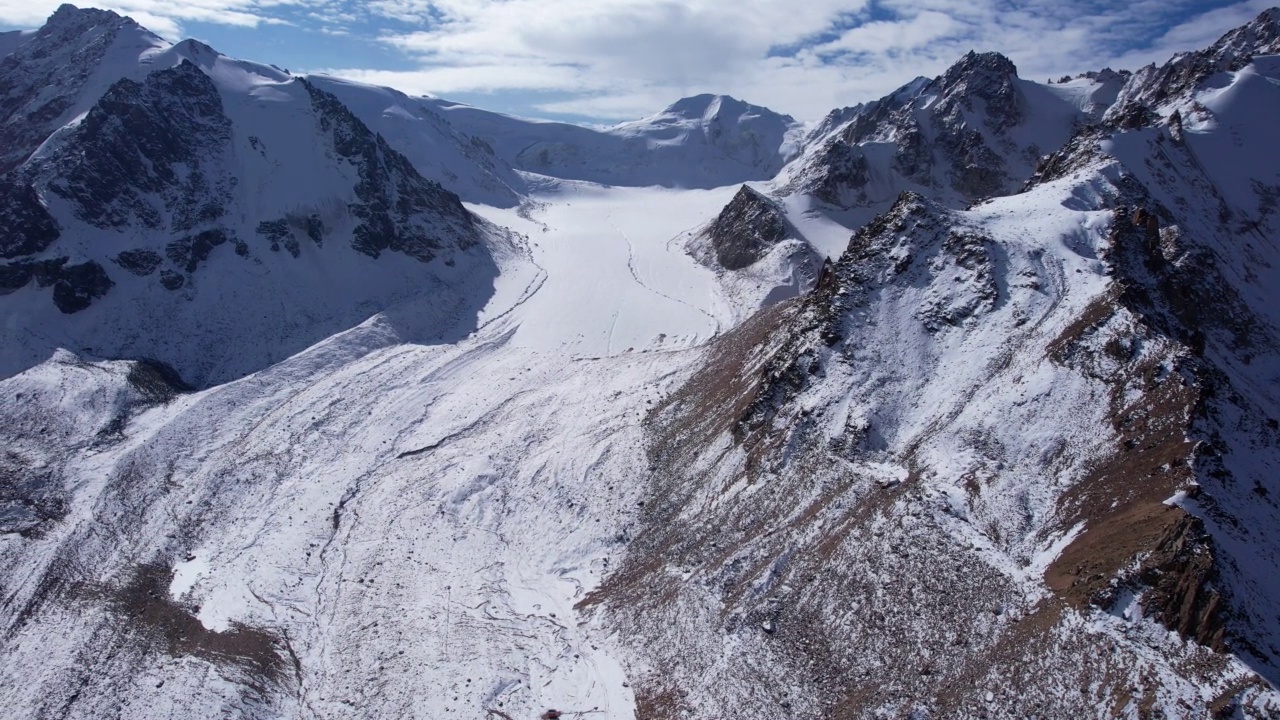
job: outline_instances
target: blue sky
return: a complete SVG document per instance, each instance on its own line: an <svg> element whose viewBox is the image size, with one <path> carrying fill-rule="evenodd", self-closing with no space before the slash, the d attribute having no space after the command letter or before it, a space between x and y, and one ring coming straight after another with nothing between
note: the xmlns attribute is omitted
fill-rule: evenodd
<svg viewBox="0 0 1280 720"><path fill-rule="evenodd" d="M295 72L326 72L421 94L431 94L519 115L589 121L615 121L649 115L681 97L706 92L729 94L809 121L831 109L879 97L918 75L935 76L969 49L1002 51L1018 65L1021 76L1039 80L1108 66L1133 68L1166 59L1174 52L1206 46L1225 31L1248 21L1277 0L1218 2L1166 0L912 0L472 0L187 0L117 0L97 4L131 16L168 40L195 37L228 55L277 65ZM0 28L36 27L60 4L55 0L0 0Z"/></svg>

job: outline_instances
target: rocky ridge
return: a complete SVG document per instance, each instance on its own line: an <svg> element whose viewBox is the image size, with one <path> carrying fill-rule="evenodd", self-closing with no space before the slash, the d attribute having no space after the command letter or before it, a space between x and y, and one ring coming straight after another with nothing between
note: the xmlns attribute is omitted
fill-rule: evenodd
<svg viewBox="0 0 1280 720"><path fill-rule="evenodd" d="M713 344L705 369L649 416L651 490L628 563L585 606L602 605L653 672L642 676L637 703L645 716L706 715L718 707L752 708L745 718L786 712L802 716L1078 717L1085 713L1270 717L1280 706L1274 687L1280 655L1273 607L1280 566L1262 534L1277 522L1274 439L1280 400L1268 384L1278 360L1280 323L1266 290L1279 230L1272 211L1273 142L1255 134L1259 97L1274 92L1270 60L1269 13L1214 45L1235 57L1235 92L1218 95L1203 75L1130 121L1083 125L1019 193L956 211L920 193L902 193L890 210L855 233L841 259L824 269L813 294L765 313ZM1130 77L1121 97L1157 97L1170 74L1167 68ZM1171 113L1198 104L1195 126ZM993 120L996 128L1018 123L1013 110ZM997 97L1003 84L980 82Z"/></svg>
<svg viewBox="0 0 1280 720"><path fill-rule="evenodd" d="M955 207L1015 191L1030 175L1041 154L1054 150L1069 138L1076 124L1086 121L1084 113L1045 87L1019 79L1015 65L999 53L970 53L930 82L919 78L878 101L832 113L808 138L805 153L784 172L777 182L782 194L805 193L836 209L867 208L879 212L887 209L899 192L911 189Z"/></svg>

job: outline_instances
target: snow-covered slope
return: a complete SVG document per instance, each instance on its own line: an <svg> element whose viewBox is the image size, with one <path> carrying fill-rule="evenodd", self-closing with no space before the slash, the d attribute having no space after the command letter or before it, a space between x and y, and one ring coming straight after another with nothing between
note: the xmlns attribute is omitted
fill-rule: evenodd
<svg viewBox="0 0 1280 720"><path fill-rule="evenodd" d="M271 717L482 716L488 711L533 718L552 708L631 718L635 701L611 635L573 608L616 565L626 548L640 504L643 433L639 420L652 403L691 372L702 354L695 348L731 320L732 303L717 294L716 276L672 241L729 200L734 188L686 193L657 189L604 189L567 183L525 211L475 206L476 211L528 233L527 257L508 257L472 333L449 342L406 342L402 324L422 321L414 309L388 311L248 377L187 395L168 383L163 368L132 362L90 362L65 352L0 384L0 392L22 402L4 406L0 506L5 641L0 692L24 716ZM663 222L653 223L652 207L664 207Z"/></svg>
<svg viewBox="0 0 1280 720"><path fill-rule="evenodd" d="M404 344L391 318L379 318L247 379L186 397L148 390L146 371L128 363L89 363L65 355L1 383L5 393L22 395L21 413L5 404L3 472L23 478L22 498L0 497L5 510L44 517L8 527L0 542L4 571L5 639L0 688L12 717L317 717L331 718L483 716L488 708L516 717L535 717L554 707L625 718L632 714L627 676L613 658L608 634L578 620L572 605L617 563L635 513L640 440L637 412L681 364L665 353L636 353L605 360L579 360L511 345L515 321L503 315L468 339L452 344Z"/></svg>
<svg viewBox="0 0 1280 720"><path fill-rule="evenodd" d="M365 85L321 76L311 76L307 79L316 86L334 95L390 145L409 159L423 176L441 183L466 201L501 207L518 205L527 188L523 180L504 159L497 157L491 147L480 139L462 134L425 102L391 89Z"/></svg>
<svg viewBox="0 0 1280 720"><path fill-rule="evenodd" d="M562 123L525 120L439 99L422 99L464 132L485 141L502 158L518 169L551 177L625 186L657 185L672 188L710 188L772 178L797 151L802 128L790 117L726 96L702 95L681 100L649 118L600 129Z"/></svg>
<svg viewBox="0 0 1280 720"><path fill-rule="evenodd" d="M202 386L238 377L277 361L387 308L411 302L415 318L404 327L405 340L424 340L465 330L489 295L497 268L490 254L508 246L499 231L475 219L452 193L428 180L330 93L272 68L228 59L194 41L149 49L137 65L156 68L142 80L117 79L84 115L54 133L26 163L0 178L0 288L5 342L0 353L0 374L7 376L46 359L58 347L113 357L149 358L172 366L187 382ZM44 41L38 34L23 50Z"/></svg>

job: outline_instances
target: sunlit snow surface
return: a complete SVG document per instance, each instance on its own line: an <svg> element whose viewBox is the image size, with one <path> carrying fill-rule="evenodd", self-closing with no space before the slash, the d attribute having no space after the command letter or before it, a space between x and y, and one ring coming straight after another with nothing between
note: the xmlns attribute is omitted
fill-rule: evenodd
<svg viewBox="0 0 1280 720"><path fill-rule="evenodd" d="M696 263L676 241L682 231L703 224L731 199L736 187L705 191L609 188L565 183L555 194L540 196L541 209L528 221L512 212L500 212L478 207L471 208L499 223L529 235L533 262L545 273L546 283L513 313L520 321L514 339L516 345L549 352L565 352L574 357L602 357L629 351L688 348L706 341L731 320L732 312L719 297L715 272ZM493 310L505 311L499 303Z"/></svg>
<svg viewBox="0 0 1280 720"><path fill-rule="evenodd" d="M206 628L223 632L239 624L272 628L289 638L301 664L298 711L322 717L479 715L489 706L525 718L553 708L603 711L603 717L629 717L633 697L609 641L573 608L621 555L644 489L641 418L648 406L687 377L704 343L735 316L718 293L715 273L695 262L674 239L710 219L737 189L679 192L564 184L522 212L472 208L528 236L527 247L498 255L501 276L474 332L456 344L404 344L382 315L256 374L153 408L132 419L122 442L67 459L63 470L74 486L71 515L42 539L0 538L0 553L34 571L64 542L81 543L102 583L122 577L138 562L174 563L171 594L194 607ZM207 682L200 662L153 659L132 685L113 692L159 708L184 692L194 718L229 703L226 685ZM61 397L104 381L67 353L0 385L40 389ZM92 532L90 520L118 502L117 474L138 471L149 480L125 490L141 514L122 539ZM74 666L74 660L47 657L75 650L21 642L3 673L11 687L40 688L28 669ZM71 634L102 620L101 610L53 620L27 632ZM112 412L78 414L89 438Z"/></svg>

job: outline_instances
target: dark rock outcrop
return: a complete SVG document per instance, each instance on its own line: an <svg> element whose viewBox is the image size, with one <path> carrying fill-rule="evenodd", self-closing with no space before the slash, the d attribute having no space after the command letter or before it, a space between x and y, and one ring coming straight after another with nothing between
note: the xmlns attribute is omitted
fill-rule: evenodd
<svg viewBox="0 0 1280 720"><path fill-rule="evenodd" d="M230 149L231 123L223 111L220 95L212 80L193 64L185 61L175 67L154 72L142 83L121 79L108 90L49 162L41 164L41 175L51 175L48 188L69 202L80 220L103 229L136 226L183 232L218 221L225 214L235 179L226 175L218 160Z"/></svg>
<svg viewBox="0 0 1280 720"><path fill-rule="evenodd" d="M59 226L41 201L37 192L31 184L20 181L11 175L0 176L0 258L16 258L42 252L55 242L60 235Z"/></svg>
<svg viewBox="0 0 1280 720"><path fill-rule="evenodd" d="M115 261L118 265L133 274L142 277L148 276L155 272L163 262L163 258L155 251L141 249L123 251L116 256Z"/></svg>
<svg viewBox="0 0 1280 720"><path fill-rule="evenodd" d="M282 245L295 258L300 256L301 248L299 241L300 236L308 238L319 247L323 245L325 227L321 218L315 214L304 216L291 215L281 219L259 222L255 232L268 241L273 252L278 252Z"/></svg>
<svg viewBox="0 0 1280 720"><path fill-rule="evenodd" d="M787 238L790 233L789 226L783 214L770 200L744 185L708 228L707 234L719 264L727 270L737 270L750 266L762 258L772 246Z"/></svg>
<svg viewBox="0 0 1280 720"><path fill-rule="evenodd" d="M1191 516L1186 516L1169 531L1142 564L1141 579L1150 590L1144 599L1144 609L1169 628L1177 631L1182 637L1191 639L1215 650L1224 650L1226 602L1213 584L1216 575L1215 556L1212 540L1204 530L1202 521Z"/></svg>
<svg viewBox="0 0 1280 720"><path fill-rule="evenodd" d="M175 265L181 268L189 274L194 273L200 264L209 258L214 248L231 240L231 236L228 232L221 229L214 229L205 231L185 237L168 244L165 249L166 256Z"/></svg>
<svg viewBox="0 0 1280 720"><path fill-rule="evenodd" d="M12 53L0 59L0 174L19 166L58 127L67 121L90 77L122 31L129 31L152 37L129 19L107 10L82 9L63 4L34 36L22 44Z"/></svg>
<svg viewBox="0 0 1280 720"><path fill-rule="evenodd" d="M825 203L835 206L846 205L845 194L853 194L855 203L867 203L866 187L869 180L869 167L866 157L858 146L844 142L829 142L821 149L814 165L815 171L806 186L811 195Z"/></svg>
<svg viewBox="0 0 1280 720"><path fill-rule="evenodd" d="M6 295L24 287L34 281L39 288L53 287L53 303L64 313L71 314L87 308L93 301L106 295L114 283L100 264L90 261L69 265L67 256L37 261L23 260L0 266L0 295Z"/></svg>
<svg viewBox="0 0 1280 720"><path fill-rule="evenodd" d="M390 147L380 135L375 134L333 95L304 80L300 80L308 91L322 131L328 135L338 156L351 163L358 171L359 181L355 188L357 200L349 204L348 209L357 222L353 232L352 247L374 258L388 250L404 253L425 262L432 260L447 247L468 248L478 240L473 217L462 205L457 195L422 177L405 157ZM318 236L322 227L317 220L308 224L307 235ZM268 226L269 233L278 230Z"/></svg>
<svg viewBox="0 0 1280 720"><path fill-rule="evenodd" d="M93 301L106 295L114 283L106 273L104 268L95 261L86 262L62 267L53 286L53 300L57 308L68 315L88 308Z"/></svg>

